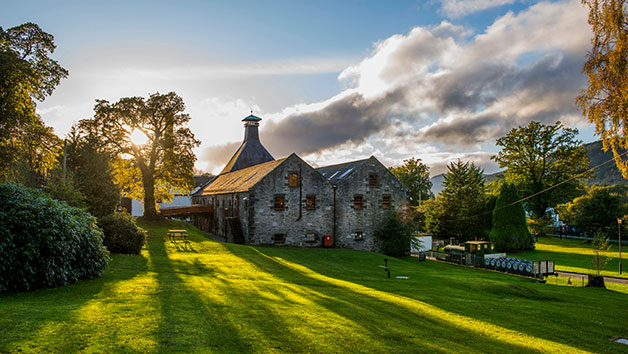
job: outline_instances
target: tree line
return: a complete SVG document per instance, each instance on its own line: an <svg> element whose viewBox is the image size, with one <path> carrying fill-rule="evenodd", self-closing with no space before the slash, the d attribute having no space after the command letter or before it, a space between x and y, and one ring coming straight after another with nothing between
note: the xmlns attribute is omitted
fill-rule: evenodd
<svg viewBox="0 0 628 354"><path fill-rule="evenodd" d="M549 230L548 226L554 224L549 211L558 211L561 221L579 226L583 233L591 235L597 231L602 231L611 236L616 235L616 218L624 216L627 199L626 188L618 186L588 186L585 180L592 175L587 154L581 141L576 138L578 131L564 126L561 122L549 125L533 121L527 125L514 128L495 142L502 149L491 158L504 170L487 183L483 170L470 161L453 161L448 164L441 193L434 198L430 193L429 168L419 159L406 160L403 165L390 170L408 187L418 229L440 238L453 237L461 242L472 240L491 240L500 250L509 251L532 248L534 244L533 235L542 235L555 230ZM427 200L416 199L418 195L431 196Z"/></svg>
<svg viewBox="0 0 628 354"><path fill-rule="evenodd" d="M147 97L128 97L112 103L105 100L96 100L93 117L84 119L74 124L69 134L63 139L54 134L52 128L47 127L36 112L37 103L49 96L70 73L51 57L56 48L53 35L45 32L36 24L28 23L5 30L0 26L0 130L0 183L13 182L40 189L57 199L66 201L70 205L86 209L95 216L103 216L112 213L118 204L121 194L144 201L144 214L149 219L157 216L156 203L169 200L175 192L183 192L193 188L193 168L196 158L192 149L200 144L186 125L191 118L185 112L184 100L173 92L162 94L156 93ZM146 142L136 143L131 137L138 134L144 136Z"/></svg>

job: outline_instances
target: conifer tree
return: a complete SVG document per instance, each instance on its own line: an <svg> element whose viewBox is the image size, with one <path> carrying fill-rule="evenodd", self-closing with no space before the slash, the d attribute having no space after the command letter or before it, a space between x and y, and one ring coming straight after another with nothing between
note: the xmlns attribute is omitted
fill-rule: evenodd
<svg viewBox="0 0 628 354"><path fill-rule="evenodd" d="M526 222L526 218L522 203L519 202L520 198L519 192L514 184L504 183L501 188L501 192L496 202L495 208L493 212L492 229L489 235L490 240L494 243L496 250L503 252L508 252L534 248L534 240L527 227Z"/></svg>

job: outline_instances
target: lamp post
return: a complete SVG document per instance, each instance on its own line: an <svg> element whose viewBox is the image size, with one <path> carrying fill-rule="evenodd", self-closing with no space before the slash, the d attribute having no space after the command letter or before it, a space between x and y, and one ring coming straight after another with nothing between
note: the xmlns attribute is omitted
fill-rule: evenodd
<svg viewBox="0 0 628 354"><path fill-rule="evenodd" d="M622 218L617 218L618 226L618 235L619 259L619 274L622 274L622 267L621 260L622 262L621 249L621 244L622 246L621 239L621 230Z"/></svg>

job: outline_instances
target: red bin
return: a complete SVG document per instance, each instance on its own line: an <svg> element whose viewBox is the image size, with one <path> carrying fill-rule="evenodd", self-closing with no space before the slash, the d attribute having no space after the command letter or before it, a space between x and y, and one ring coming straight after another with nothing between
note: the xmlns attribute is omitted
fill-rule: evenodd
<svg viewBox="0 0 628 354"><path fill-rule="evenodd" d="M323 246L326 247L332 247L332 236L330 235L324 235L323 240Z"/></svg>

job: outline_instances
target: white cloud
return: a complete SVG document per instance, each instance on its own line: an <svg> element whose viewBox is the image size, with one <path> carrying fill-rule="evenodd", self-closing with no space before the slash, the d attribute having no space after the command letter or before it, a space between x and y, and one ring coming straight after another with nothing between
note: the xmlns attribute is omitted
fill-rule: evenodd
<svg viewBox="0 0 628 354"><path fill-rule="evenodd" d="M459 18L478 12L492 8L510 4L514 4L515 0L442 0L442 10L447 17L452 18Z"/></svg>

